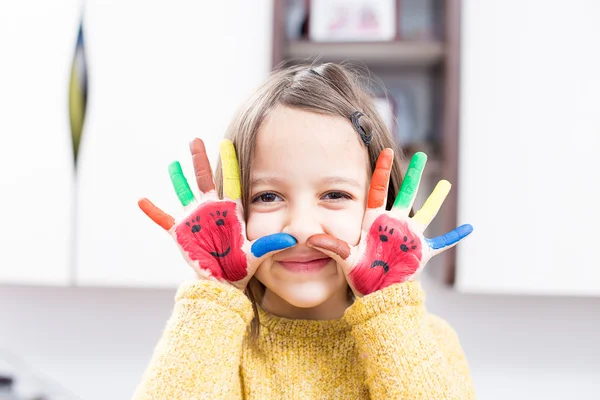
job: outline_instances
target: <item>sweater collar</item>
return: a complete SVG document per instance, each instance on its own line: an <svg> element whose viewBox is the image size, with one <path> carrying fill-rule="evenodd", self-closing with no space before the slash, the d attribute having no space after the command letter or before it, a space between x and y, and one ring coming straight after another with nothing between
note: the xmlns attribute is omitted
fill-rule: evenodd
<svg viewBox="0 0 600 400"><path fill-rule="evenodd" d="M258 309L261 326L265 327L270 332L286 336L305 337L315 337L345 335L351 330L350 326L344 319L328 320L316 320L290 319L277 316L267 312L257 305Z"/></svg>

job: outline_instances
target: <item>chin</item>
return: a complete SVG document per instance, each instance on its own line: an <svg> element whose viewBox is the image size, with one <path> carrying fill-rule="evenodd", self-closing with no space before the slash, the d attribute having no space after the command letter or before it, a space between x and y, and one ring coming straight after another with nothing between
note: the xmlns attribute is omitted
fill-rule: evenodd
<svg viewBox="0 0 600 400"><path fill-rule="evenodd" d="M348 290L345 288L337 287L340 285L332 285L333 282L319 281L311 281L307 282L292 282L282 285L281 284L274 288L269 289L285 301L295 307L302 308L310 308L317 307L336 295L341 290Z"/></svg>

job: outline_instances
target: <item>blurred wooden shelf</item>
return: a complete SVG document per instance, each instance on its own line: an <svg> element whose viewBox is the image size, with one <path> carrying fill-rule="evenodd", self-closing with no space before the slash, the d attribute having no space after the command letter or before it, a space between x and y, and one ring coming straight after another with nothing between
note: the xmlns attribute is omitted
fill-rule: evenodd
<svg viewBox="0 0 600 400"><path fill-rule="evenodd" d="M305 41L290 41L287 46L285 58L293 62L302 62L317 58L323 62L339 62L346 61L363 63L370 67L424 67L433 66L442 62L444 57L444 43L434 41L403 41L381 42L314 42L303 40Z"/></svg>

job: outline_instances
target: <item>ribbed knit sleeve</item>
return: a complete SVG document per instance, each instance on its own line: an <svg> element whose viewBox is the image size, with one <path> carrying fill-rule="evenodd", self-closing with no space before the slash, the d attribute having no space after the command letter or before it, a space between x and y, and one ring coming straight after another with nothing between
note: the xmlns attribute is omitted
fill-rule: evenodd
<svg viewBox="0 0 600 400"><path fill-rule="evenodd" d="M475 398L468 365L458 339L452 328L441 319L427 314L424 304L424 292L418 282L407 282L393 285L356 300L354 304L347 309L344 317L352 327L352 333L357 343L359 355L363 362L371 399L458 400L467 400Z"/></svg>
<svg viewBox="0 0 600 400"><path fill-rule="evenodd" d="M239 372L243 341L247 327L253 316L251 303L244 293L234 287L218 282L201 280L182 285L177 291L174 310L159 341L154 350L153 356L133 397L134 400L149 399L242 399Z"/></svg>

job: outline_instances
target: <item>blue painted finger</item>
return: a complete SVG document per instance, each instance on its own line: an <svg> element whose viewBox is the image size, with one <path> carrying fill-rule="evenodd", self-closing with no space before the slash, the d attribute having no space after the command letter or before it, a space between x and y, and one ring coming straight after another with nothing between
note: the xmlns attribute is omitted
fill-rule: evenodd
<svg viewBox="0 0 600 400"><path fill-rule="evenodd" d="M465 224L460 226L449 232L443 235L433 238L425 239L429 246L434 249L438 249L450 246L456 243L461 240L467 236L473 231L473 227L469 224Z"/></svg>
<svg viewBox="0 0 600 400"><path fill-rule="evenodd" d="M278 233L263 237L257 240L252 244L251 249L252 254L256 257L259 258L268 253L274 251L285 249L294 246L298 241L292 236L288 234L282 233Z"/></svg>

